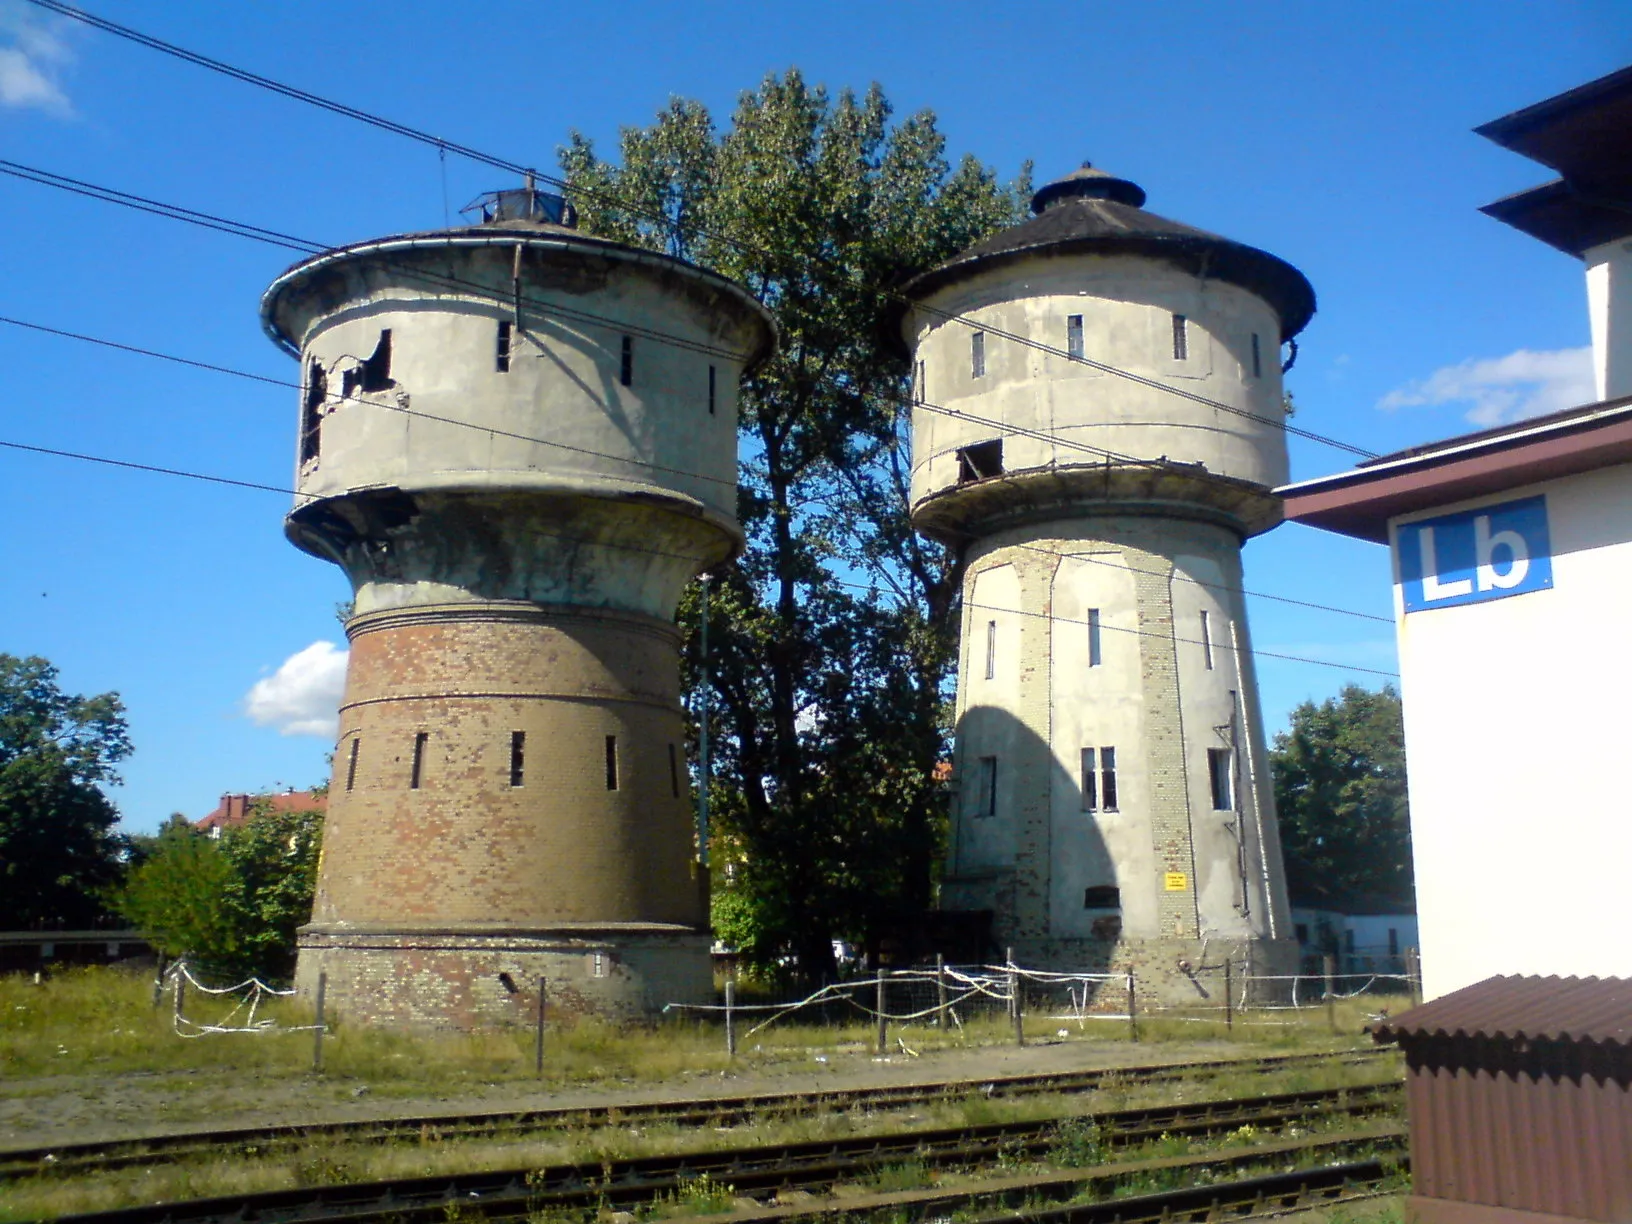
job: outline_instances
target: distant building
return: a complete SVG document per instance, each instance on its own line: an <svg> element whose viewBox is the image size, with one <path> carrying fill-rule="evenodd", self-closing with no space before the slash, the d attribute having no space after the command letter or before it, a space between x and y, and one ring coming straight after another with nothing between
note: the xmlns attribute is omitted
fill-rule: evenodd
<svg viewBox="0 0 1632 1224"><path fill-rule="evenodd" d="M260 806L267 810L280 812L327 811L327 795L308 790L290 791L257 795L241 794L223 794L217 807L208 814L192 823L194 828L218 839L223 829L241 825L249 818L252 808Z"/></svg>
<svg viewBox="0 0 1632 1224"><path fill-rule="evenodd" d="M1029 221L994 235L908 283L898 326L915 364L911 517L917 530L958 550L965 563L950 850L941 893L944 912L988 920L992 940L1025 964L1098 972L1136 971L1154 997L1195 998L1187 965L1228 954L1269 973L1292 967L1295 956L1241 581L1242 542L1279 524L1287 461L1281 353L1314 313L1314 291L1299 271L1274 255L1148 212L1140 186L1087 165L1036 192Z"/></svg>
<svg viewBox="0 0 1632 1224"><path fill-rule="evenodd" d="M1424 993L1431 999L1495 975L1632 976L1632 947L1624 937L1632 910L1618 872L1632 857L1632 824L1625 816L1627 742L1617 703L1632 686L1632 643L1622 623L1632 588L1632 68L1483 126L1480 133L1561 171L1562 179L1491 205L1486 211L1584 261L1600 402L1383 456L1351 471L1284 487L1288 518L1392 548Z"/></svg>

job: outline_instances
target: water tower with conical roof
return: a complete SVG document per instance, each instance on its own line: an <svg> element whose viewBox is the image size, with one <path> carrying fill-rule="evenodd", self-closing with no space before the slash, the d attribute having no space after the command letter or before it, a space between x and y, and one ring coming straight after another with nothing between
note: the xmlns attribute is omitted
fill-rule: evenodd
<svg viewBox="0 0 1632 1224"><path fill-rule="evenodd" d="M958 549L966 565L957 701L956 796L941 907L990 913L995 948L1011 947L1022 963L1137 973L1146 986L1175 999L1198 997L1190 972L1226 957L1263 969L1296 959L1240 578L1243 541L1278 524L1287 464L1280 353L1314 313L1314 292L1299 271L1271 254L1149 213L1138 185L1087 165L1035 193L1032 219L992 237L910 282L899 328L914 358L912 517L919 530Z"/></svg>
<svg viewBox="0 0 1632 1224"><path fill-rule="evenodd" d="M301 934L297 983L307 991L325 974L330 1007L361 1021L460 1025L532 1015L542 977L554 1007L625 1017L712 994L705 871L695 862L673 612L685 584L742 547L736 515L736 390L741 373L765 356L774 338L768 314L736 284L677 259L580 234L563 199L526 189L486 197L475 225L370 241L313 256L279 277L263 299L265 329L303 365L295 501L285 527L295 545L343 568L355 592L350 654L314 915Z"/></svg>

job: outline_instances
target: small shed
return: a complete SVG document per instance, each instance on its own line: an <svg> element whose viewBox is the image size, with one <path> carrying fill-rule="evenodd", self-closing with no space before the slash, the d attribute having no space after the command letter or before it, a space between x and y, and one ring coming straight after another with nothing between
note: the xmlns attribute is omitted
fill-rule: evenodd
<svg viewBox="0 0 1632 1224"><path fill-rule="evenodd" d="M1413 1193L1406 1211L1413 1224L1546 1224L1550 1221L1632 1221L1632 979L1498 976L1484 980L1370 1027L1377 1042L1398 1042L1406 1056Z"/></svg>

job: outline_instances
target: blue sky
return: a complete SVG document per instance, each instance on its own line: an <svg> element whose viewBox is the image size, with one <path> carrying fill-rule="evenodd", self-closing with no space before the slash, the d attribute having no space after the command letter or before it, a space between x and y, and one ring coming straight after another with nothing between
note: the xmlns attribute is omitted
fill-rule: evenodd
<svg viewBox="0 0 1632 1224"><path fill-rule="evenodd" d="M1029 157L1044 181L1088 158L1145 186L1151 210L1267 248L1303 269L1321 298L1290 382L1304 426L1381 452L1587 398L1585 296L1579 264L1477 213L1477 206L1542 179L1543 170L1472 135L1471 127L1632 61L1632 7L1611 2L1372 4L702 4L246 4L89 0L97 13L218 58L503 156L553 169L556 147L576 128L612 152L620 125L646 123L673 94L701 99L724 122L738 92L791 65L834 88L880 82L899 113L934 110L955 156L970 151L1007 178ZM349 594L340 573L282 540L283 497L0 450L0 651L51 658L71 691L122 693L137 746L118 797L129 828L150 829L174 810L201 816L222 793L315 783L325 774L324 699L343 663L334 605ZM490 171L435 152L45 15L21 0L0 0L0 157L333 244L434 225L481 191L508 185ZM0 177L0 314L291 380L298 372L258 331L257 298L289 260L280 251ZM286 486L292 475L296 393L0 326L0 439ZM1248 588L1389 616L1385 551L1290 525L1248 546ZM1259 648L1392 671L1392 626L1253 599L1252 628ZM1295 703L1375 675L1262 659L1264 715L1273 729ZM1295 479L1348 467L1343 453L1293 439Z"/></svg>

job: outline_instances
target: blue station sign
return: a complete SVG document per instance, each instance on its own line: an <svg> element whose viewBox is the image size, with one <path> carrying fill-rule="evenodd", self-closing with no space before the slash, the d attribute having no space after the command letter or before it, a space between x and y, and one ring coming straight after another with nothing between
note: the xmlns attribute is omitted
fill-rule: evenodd
<svg viewBox="0 0 1632 1224"><path fill-rule="evenodd" d="M1400 525L1396 529L1399 570L1406 613L1508 597L1553 587L1546 499L1541 495Z"/></svg>

